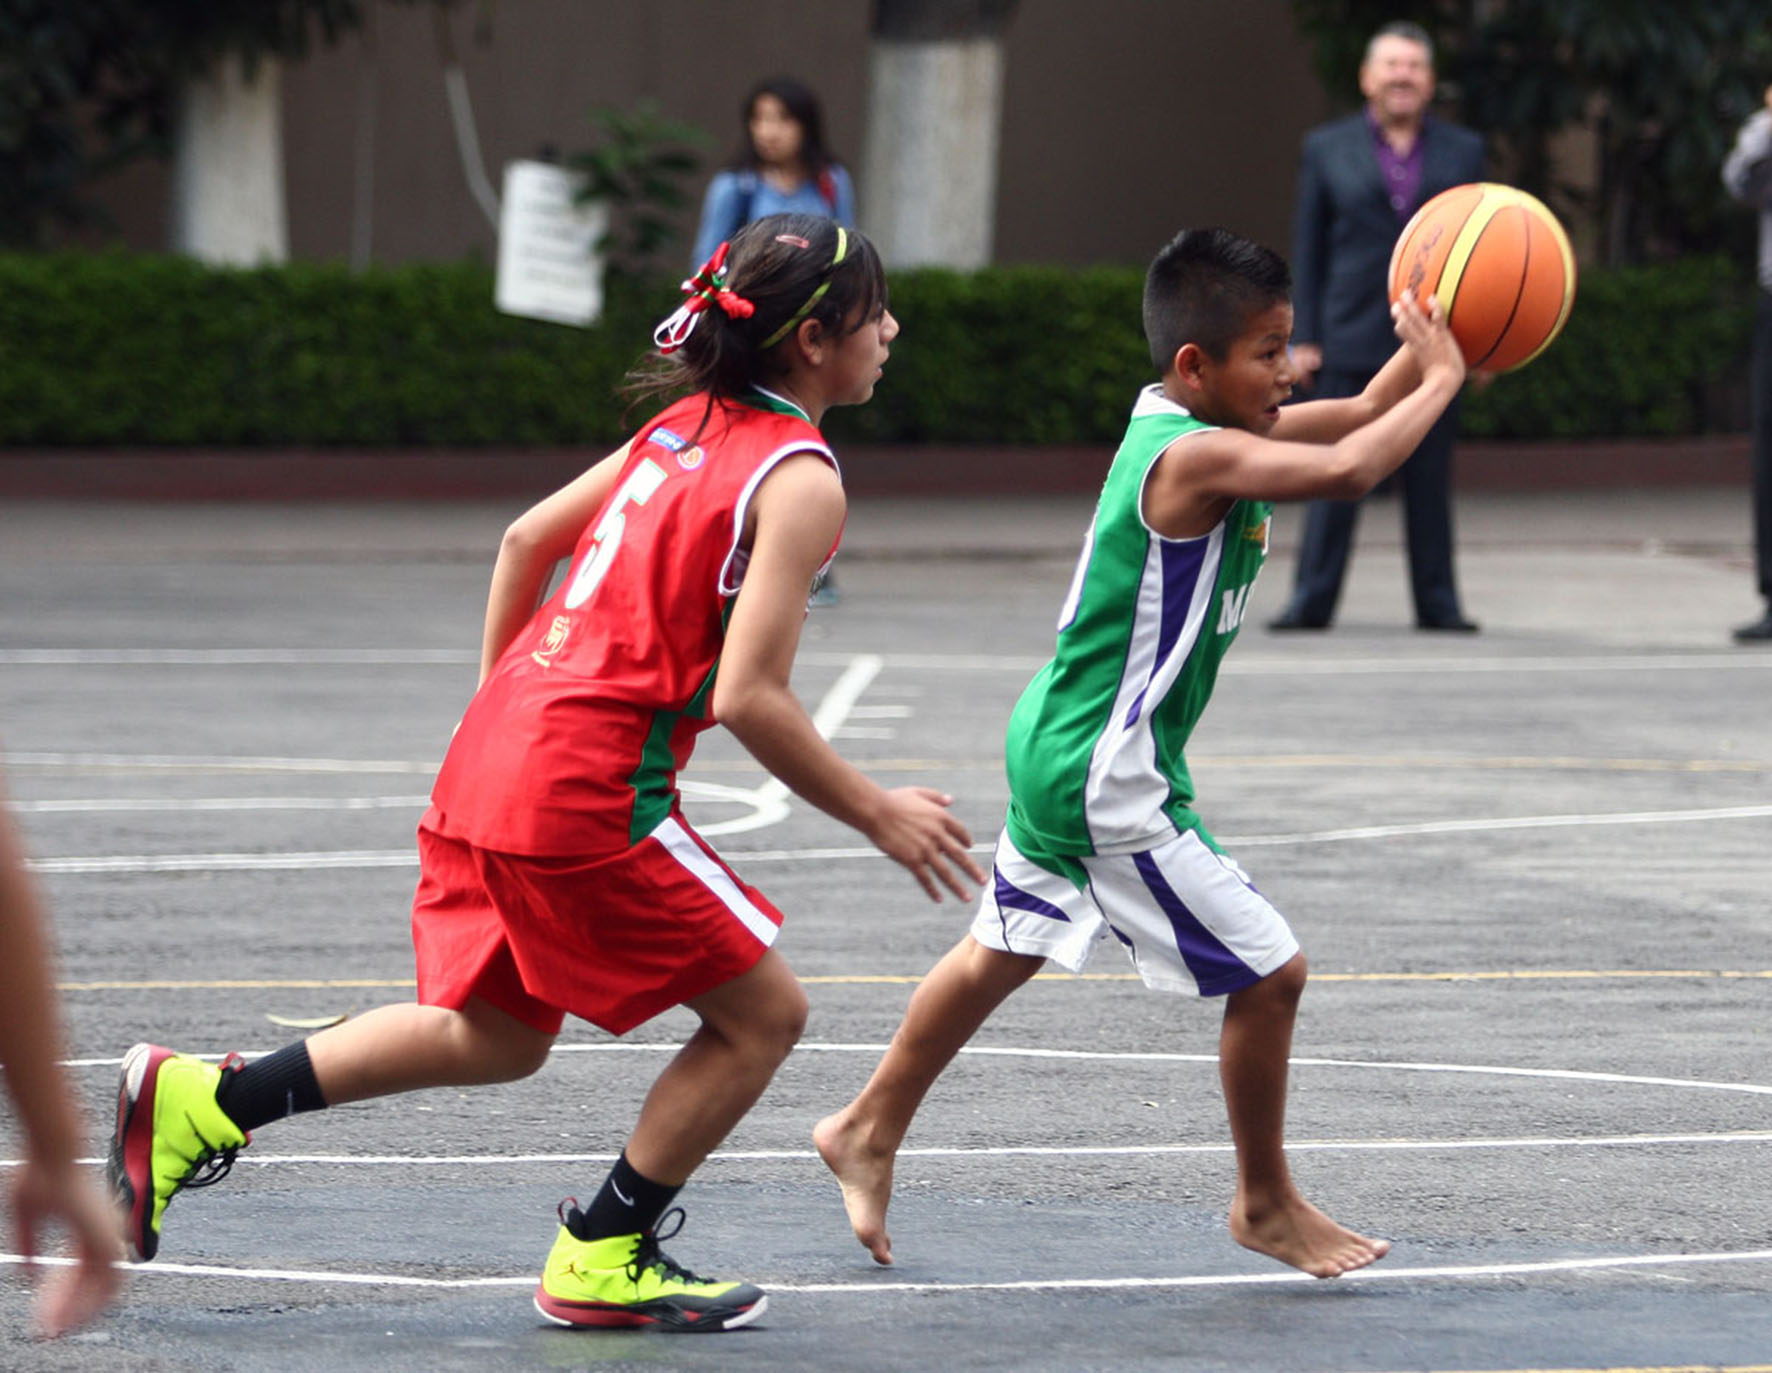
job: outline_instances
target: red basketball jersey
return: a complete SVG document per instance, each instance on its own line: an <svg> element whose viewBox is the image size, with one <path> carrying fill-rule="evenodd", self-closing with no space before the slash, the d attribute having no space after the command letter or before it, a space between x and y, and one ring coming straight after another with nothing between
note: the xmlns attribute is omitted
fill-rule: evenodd
<svg viewBox="0 0 1772 1373"><path fill-rule="evenodd" d="M615 488L581 538L565 581L505 650L460 723L434 787L426 825L483 848L518 854L592 854L622 852L649 834L677 806L676 773L686 764L697 735L713 723L708 712L728 616L749 556L740 546L749 502L762 478L790 454L813 451L836 466L828 445L801 410L771 393L752 392L746 402L714 406L704 426L705 394L678 401L636 435Z"/></svg>

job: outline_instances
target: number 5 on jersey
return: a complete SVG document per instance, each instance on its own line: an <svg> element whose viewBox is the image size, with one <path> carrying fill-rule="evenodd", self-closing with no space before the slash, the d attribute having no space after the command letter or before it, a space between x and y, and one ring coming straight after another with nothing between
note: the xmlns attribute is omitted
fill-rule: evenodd
<svg viewBox="0 0 1772 1373"><path fill-rule="evenodd" d="M650 459L644 459L630 474L614 494L593 534L593 541L566 593L564 604L567 609L576 609L586 601L606 574L620 544L626 521L626 507L630 502L636 505L645 505L668 477L666 472Z"/></svg>

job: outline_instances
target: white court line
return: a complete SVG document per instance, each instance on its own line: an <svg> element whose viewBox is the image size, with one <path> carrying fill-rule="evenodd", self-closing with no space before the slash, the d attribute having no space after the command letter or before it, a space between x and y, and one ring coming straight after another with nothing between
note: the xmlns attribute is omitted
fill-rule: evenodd
<svg viewBox="0 0 1772 1373"><path fill-rule="evenodd" d="M1359 827L1305 833L1247 836L1220 839L1223 844L1245 847L1322 843L1432 834L1473 833L1567 827L1694 823L1722 820L1772 817L1772 804L1690 810L1574 814L1419 822L1410 824Z"/></svg>
<svg viewBox="0 0 1772 1373"><path fill-rule="evenodd" d="M1309 657L1248 655L1228 661L1219 671L1230 676L1313 676L1570 672L1764 670L1772 668L1772 654L1661 653L1578 656ZM478 653L455 649L389 648L361 649L264 648L0 649L0 666L93 666L120 665L215 666L317 666L412 665L465 666L478 662ZM906 670L1035 672L1045 663L1045 657L1026 655L944 654L889 654L879 655L882 666ZM796 661L807 666L848 667L853 656L813 650L799 653Z"/></svg>
<svg viewBox="0 0 1772 1373"><path fill-rule="evenodd" d="M86 874L411 867L418 863L415 849L330 851L275 854L217 853L39 858L28 861L31 871L46 874ZM155 768L310 771L404 771L410 766L387 763L348 764L345 760L272 758L230 759L100 754L25 754L7 755L7 761L23 766L122 766ZM428 798L385 797L332 801L320 798L257 798L246 804L219 798L148 801L49 801L25 803L14 809L40 813L113 810L354 809L428 804ZM790 814L787 785L772 776L755 789L693 780L679 780L684 796L750 806L750 814L696 826L705 837L747 832L783 822ZM878 655L855 655L812 713L813 725L826 740L841 731L862 696L881 671L884 662Z"/></svg>
<svg viewBox="0 0 1772 1373"><path fill-rule="evenodd" d="M1319 1284L1325 1281L1297 1271L1134 1277L1074 1277L985 1282L921 1282L889 1281L797 1283L762 1280L770 1292L805 1294L949 1293L1065 1290L1092 1291L1260 1286L1287 1283ZM1342 1275L1336 1282L1385 1280L1452 1280L1659 1267L1764 1262L1772 1259L1772 1249L1691 1253L1633 1254L1508 1263L1404 1267L1379 1264ZM531 1288L537 1281L534 1273L466 1278L433 1278L368 1272L240 1268L217 1265L155 1262L119 1265L132 1273L412 1289ZM65 1266L75 1261L60 1257L35 1260L44 1265ZM0 1262L19 1265L27 1261L18 1254L4 1253Z"/></svg>
<svg viewBox="0 0 1772 1373"><path fill-rule="evenodd" d="M125 754L88 752L13 752L0 755L0 762L14 769L40 768L51 769L69 768L137 771L218 772L271 772L373 774L436 774L441 760L371 760L270 756Z"/></svg>
<svg viewBox="0 0 1772 1373"><path fill-rule="evenodd" d="M1288 1140L1287 1153L1436 1152L1557 1150L1575 1148L1621 1149L1677 1145L1772 1144L1772 1130L1652 1135L1508 1137L1458 1139ZM552 1166L613 1164L620 1155L614 1151L501 1154L247 1154L237 1159L237 1167L325 1166L342 1167L506 1167L544 1164ZM933 1159L1167 1157L1233 1155L1231 1143L1043 1146L930 1146L899 1149L895 1157ZM820 1161L814 1149L795 1150L718 1150L706 1157L705 1164ZM75 1160L82 1165L97 1166L106 1162L102 1155ZM0 1169L23 1167L23 1159L0 1159Z"/></svg>
<svg viewBox="0 0 1772 1373"><path fill-rule="evenodd" d="M31 814L275 811L298 810L347 811L360 810L424 808L429 805L429 795L305 797L300 796L87 798L11 801L8 808L18 813Z"/></svg>
<svg viewBox="0 0 1772 1373"><path fill-rule="evenodd" d="M1483 818L1269 835L1219 835L1220 842L1230 849L1360 841L1424 834L1480 833L1569 827L1696 823L1772 817L1772 805L1686 810ZM217 853L93 856L30 859L30 870L46 874L128 873L405 867L417 865L416 850L332 851L277 854ZM721 856L733 865L770 862L821 862L883 858L884 854L870 845L790 850L726 850ZM739 821L697 827L704 835L735 832L768 823L743 816ZM767 784L753 792L731 787L731 800L762 798L763 804L779 799ZM972 853L993 853L994 843L974 844Z"/></svg>
<svg viewBox="0 0 1772 1373"><path fill-rule="evenodd" d="M1460 675L1642 671L1673 671L1763 670L1772 668L1772 654L1681 654L1669 653L1583 657L1393 658L1275 658L1249 657L1225 663L1220 672L1233 676L1329 676L1439 674Z"/></svg>
<svg viewBox="0 0 1772 1373"><path fill-rule="evenodd" d="M27 860L26 868L36 874L154 873L208 871L358 869L417 867L417 852L412 849L386 850L299 852L272 854L224 853L35 858Z"/></svg>
<svg viewBox="0 0 1772 1373"><path fill-rule="evenodd" d="M264 811L351 811L428 808L431 797L429 795L316 797L296 796L85 798L13 801L8 808L22 814L173 813L238 813ZM740 804L750 807L750 813L731 820L700 823L697 830L705 836L745 831L786 817L787 807L778 801L758 797L756 790L690 779L679 779L679 790L687 799Z"/></svg>
<svg viewBox="0 0 1772 1373"><path fill-rule="evenodd" d="M1233 655L1219 668L1223 676L1452 675L1534 672L1567 672L1765 670L1772 667L1772 654L1669 653L1665 654L1614 654L1587 656L1391 657L1324 657ZM884 656L885 666L897 670L1014 672L1032 674L1045 664L1045 656L889 653ZM838 655L805 650L796 660L809 665L833 666L843 661Z"/></svg>
<svg viewBox="0 0 1772 1373"><path fill-rule="evenodd" d="M466 666L479 664L480 652L457 649L344 649L266 648L9 649L0 651L0 666L96 666L119 665L213 666L381 666L418 665Z"/></svg>
<svg viewBox="0 0 1772 1373"><path fill-rule="evenodd" d="M1289 1061L1293 1068L1315 1067L1408 1072L1429 1072L1554 1080L1614 1085L1668 1087L1772 1097L1772 1085L1579 1070L1468 1064L1293 1057ZM1159 1051L1119 1051L1062 1049L1039 1047L966 1045L958 1051L965 1056L1099 1062L1143 1062L1214 1065L1218 1055ZM550 1054L597 1053L677 1053L683 1046L678 1042L554 1044ZM793 1053L841 1053L882 1054L889 1046L883 1043L814 1042L796 1044ZM64 1068L117 1068L122 1058L65 1059ZM192 1057L220 1060L223 1054L195 1053ZM263 1056L267 1051L242 1051L247 1060Z"/></svg>
<svg viewBox="0 0 1772 1373"><path fill-rule="evenodd" d="M857 655L847 660L838 681L828 690L813 713L813 722L821 737L829 740L851 715L861 697L879 674L885 663L879 655ZM760 806L772 803L784 805L789 790L786 784L771 775L754 791Z"/></svg>

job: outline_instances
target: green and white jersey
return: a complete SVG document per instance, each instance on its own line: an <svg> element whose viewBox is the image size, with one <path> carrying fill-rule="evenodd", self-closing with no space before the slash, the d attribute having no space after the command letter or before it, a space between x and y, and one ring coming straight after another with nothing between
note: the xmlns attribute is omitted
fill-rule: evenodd
<svg viewBox="0 0 1772 1373"><path fill-rule="evenodd" d="M1034 678L1016 705L1008 729L1009 833L1022 852L1079 855L1139 851L1200 824L1183 749L1210 696L1219 666L1244 617L1252 585L1266 556L1272 504L1239 500L1208 535L1180 540L1159 536L1142 518L1142 495L1155 462L1178 438L1212 429L1152 386L1141 392L1106 481L1060 617L1055 656ZM1185 461L1185 446L1171 459Z"/></svg>

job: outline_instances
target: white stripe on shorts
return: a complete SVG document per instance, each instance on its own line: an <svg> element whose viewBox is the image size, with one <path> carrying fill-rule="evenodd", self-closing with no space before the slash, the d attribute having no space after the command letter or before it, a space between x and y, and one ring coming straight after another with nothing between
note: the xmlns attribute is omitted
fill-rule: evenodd
<svg viewBox="0 0 1772 1373"><path fill-rule="evenodd" d="M1154 989L1212 996L1233 991L1275 971L1299 951L1286 919L1254 889L1236 862L1212 850L1191 829L1142 853L1088 856L1076 860L1089 874L1086 890L1019 852L1005 829L998 842L991 879L970 932L985 947L1053 960L1073 972L1081 972L1097 944L1115 934L1146 984Z"/></svg>
<svg viewBox="0 0 1772 1373"><path fill-rule="evenodd" d="M651 833L682 866L698 879L765 947L772 947L780 927L757 909L733 880L730 874L709 856L675 818L669 816Z"/></svg>

